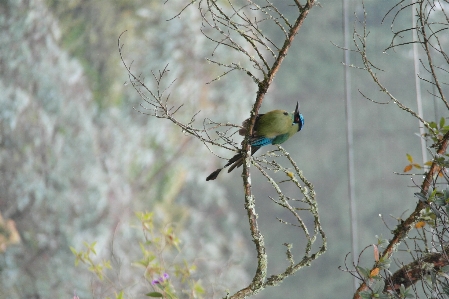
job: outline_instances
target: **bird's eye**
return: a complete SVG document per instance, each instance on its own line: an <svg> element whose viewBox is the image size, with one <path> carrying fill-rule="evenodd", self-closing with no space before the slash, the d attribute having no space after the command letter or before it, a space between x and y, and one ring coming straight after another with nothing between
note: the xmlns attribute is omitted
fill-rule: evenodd
<svg viewBox="0 0 449 299"><path fill-rule="evenodd" d="M284 115L288 115L288 112L284 111L283 113Z"/></svg>

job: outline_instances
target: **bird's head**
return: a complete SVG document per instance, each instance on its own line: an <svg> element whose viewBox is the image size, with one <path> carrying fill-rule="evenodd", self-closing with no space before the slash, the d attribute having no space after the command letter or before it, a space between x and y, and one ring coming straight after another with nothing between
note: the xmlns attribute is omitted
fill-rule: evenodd
<svg viewBox="0 0 449 299"><path fill-rule="evenodd" d="M296 124L298 124L298 130L299 132L302 128L304 124L304 119L303 115L299 113L299 104L298 101L293 115L294 117L293 123Z"/></svg>

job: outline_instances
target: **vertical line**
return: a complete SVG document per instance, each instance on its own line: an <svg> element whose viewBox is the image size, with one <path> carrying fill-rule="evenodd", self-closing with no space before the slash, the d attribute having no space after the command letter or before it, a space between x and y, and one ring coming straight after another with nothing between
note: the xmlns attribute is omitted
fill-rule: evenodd
<svg viewBox="0 0 449 299"><path fill-rule="evenodd" d="M435 80L436 79L432 78L432 82L434 83L432 86L432 94L434 106L435 120L435 121L437 124L439 120L438 111L438 105L436 95L435 97L436 91L435 84Z"/></svg>
<svg viewBox="0 0 449 299"><path fill-rule="evenodd" d="M417 31L420 28L416 22L417 4L412 0L412 28L416 28L412 30L413 48L414 69L415 77L415 82L416 98L418 111L418 115L423 119L422 99L421 96L420 79L418 78L419 70L419 63L418 42L418 38ZM420 140L421 144L422 157L423 165L427 160L427 154L426 141L423 136L425 132L423 124L419 121ZM435 244L438 244L438 240L435 233L433 228L431 228L432 236L431 248L431 252L436 252ZM426 169L426 166L423 167Z"/></svg>
<svg viewBox="0 0 449 299"><path fill-rule="evenodd" d="M343 0L343 21L344 43L344 48L346 49L344 52L344 79L345 89L344 87L345 101L346 127L347 146L348 174L348 188L350 220L351 231L352 259L354 265L357 265L358 249L357 213L355 200L354 179L354 159L353 136L352 104L351 93L351 79L349 69L350 65L349 36L349 18L348 13L349 7L348 0ZM354 276L353 281L354 292L358 286L358 281Z"/></svg>
<svg viewBox="0 0 449 299"><path fill-rule="evenodd" d="M418 40L417 31L419 28L417 23L416 25L416 15L415 15L417 4L413 2L412 9L412 28L416 28L412 30L413 48L414 69L415 77L415 82L416 98L418 111L418 115L423 119L423 113L421 93L420 80L418 76L419 72L419 65ZM421 145L422 157L423 165L427 160L427 151L426 142L423 136L425 132L423 124L419 121L419 128L421 139L420 137Z"/></svg>

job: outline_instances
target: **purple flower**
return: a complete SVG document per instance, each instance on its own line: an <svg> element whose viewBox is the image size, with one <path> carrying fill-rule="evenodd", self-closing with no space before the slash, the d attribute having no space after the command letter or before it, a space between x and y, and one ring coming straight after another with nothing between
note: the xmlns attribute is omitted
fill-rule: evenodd
<svg viewBox="0 0 449 299"><path fill-rule="evenodd" d="M163 276L162 276L157 279L152 280L152 285L159 284L163 283L165 280L169 279L169 275L166 273L164 273Z"/></svg>
<svg viewBox="0 0 449 299"><path fill-rule="evenodd" d="M157 279L155 279L152 281L152 285L158 284L161 282Z"/></svg>

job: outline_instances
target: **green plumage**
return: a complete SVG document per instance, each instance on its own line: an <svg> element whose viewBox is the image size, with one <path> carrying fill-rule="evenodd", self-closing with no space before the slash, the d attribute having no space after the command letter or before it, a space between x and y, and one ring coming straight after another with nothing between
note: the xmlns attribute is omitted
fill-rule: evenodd
<svg viewBox="0 0 449 299"><path fill-rule="evenodd" d="M304 118L299 112L299 104L297 103L294 113L290 113L284 110L275 110L262 114L257 115L250 140L251 148L251 156L261 147L268 145L272 145L281 144L287 140L293 135L302 129L304 122ZM222 169L230 166L228 172L231 172L234 168L239 167L243 164L243 157L242 153L238 153L230 159L225 166L214 171L206 179L207 181L216 179ZM244 136L246 135L249 119L248 119L243 122L242 127L239 131L240 135Z"/></svg>
<svg viewBox="0 0 449 299"><path fill-rule="evenodd" d="M276 138L286 134L287 134L288 138L282 138L275 144L279 144L285 141L291 136L298 131L298 125L293 123L293 113L289 113L283 110L274 110L262 115L258 119L254 128L254 135L259 136L263 136L269 138Z"/></svg>

